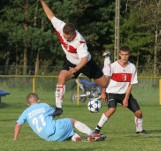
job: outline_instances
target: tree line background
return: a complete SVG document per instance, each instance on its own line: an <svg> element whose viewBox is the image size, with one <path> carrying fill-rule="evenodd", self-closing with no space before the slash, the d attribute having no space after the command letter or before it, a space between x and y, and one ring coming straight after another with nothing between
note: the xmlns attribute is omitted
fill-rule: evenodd
<svg viewBox="0 0 161 151"><path fill-rule="evenodd" d="M1 0L0 3L0 67L0 74L21 74L25 75L49 74L57 73L61 66L65 57L64 53L59 43L59 41L50 22L47 18L40 4L40 0ZM161 0L120 0L120 45L128 45L132 50L130 59L137 67L139 74L157 76L161 75ZM85 38L89 48L89 50L96 62L102 67L103 65L103 60L102 53L108 49L111 51L111 59L113 60L114 51L115 21L115 1L113 0L46 0L47 3L57 17L66 22L72 22L76 28Z"/></svg>

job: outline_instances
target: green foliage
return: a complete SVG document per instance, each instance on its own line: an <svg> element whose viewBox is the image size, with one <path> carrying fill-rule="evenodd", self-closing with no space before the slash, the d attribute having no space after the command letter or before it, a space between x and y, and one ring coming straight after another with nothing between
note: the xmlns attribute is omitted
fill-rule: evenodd
<svg viewBox="0 0 161 151"><path fill-rule="evenodd" d="M32 1L24 0L6 1L2 0L0 5L1 9L0 14L1 14L0 23L0 38L1 42L0 47L1 54L0 55L1 64L5 65L8 61L8 65L23 65L24 60L24 50L27 50L26 54L27 56L27 66L34 66L36 58L39 55L40 66L44 65L48 67L54 59L54 66L60 67L65 57L56 34L53 31L53 27L47 18L43 10L39 0L30 0ZM90 51L93 57L100 65L104 62L101 56L103 52L107 49L111 50L111 54L113 54L115 33L115 2L112 0L71 0L73 1L65 0L46 0L46 2L57 17L67 22L71 22L75 25L77 30L85 37ZM137 62L137 64L141 66L147 65L153 65L154 49L157 49L157 66L160 65L161 44L160 46L161 37L160 33L161 27L161 6L159 1L147 0L131 1L121 0L120 17L120 45L126 44L130 46L133 50L132 54L133 62ZM157 32L158 34L158 40L155 39Z"/></svg>
<svg viewBox="0 0 161 151"><path fill-rule="evenodd" d="M138 63L141 66L148 65L152 65L154 62L154 50L156 47L158 53L160 54L161 48L157 47L157 49L156 46L158 42L155 42L156 34L156 33L161 27L158 23L161 20L158 18L161 14L161 11L158 10L161 8L161 4L159 7L159 2L150 0L147 1L143 0L136 1L138 2L129 1L128 6L129 6L124 14L124 18L121 27L121 44L125 44L129 45L132 49L132 55ZM159 57L158 55L156 56L158 61L156 65L157 67L159 62ZM158 36L158 41L161 37Z"/></svg>

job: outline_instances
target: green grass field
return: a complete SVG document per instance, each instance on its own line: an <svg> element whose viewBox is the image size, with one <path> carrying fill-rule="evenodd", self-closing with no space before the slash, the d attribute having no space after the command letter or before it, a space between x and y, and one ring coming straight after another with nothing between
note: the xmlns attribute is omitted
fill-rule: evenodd
<svg viewBox="0 0 161 151"><path fill-rule="evenodd" d="M20 136L18 141L16 142L13 141L13 135L15 123L17 119L20 114L27 106L25 102L25 98L28 92L19 90L19 91L12 89L11 94L7 96L2 98L2 103L0 107L0 151L63 151L124 151L161 151L161 107L157 101L148 101L148 103L144 102L139 102L144 114L144 129L148 130L151 134L143 135L139 135L139 136L135 134L134 117L132 112L119 106L117 112L113 116L103 128L102 131L107 137L104 142L95 142L91 143L83 142L72 142L68 141L64 142L47 142L41 139L29 128L27 123L22 127ZM87 102L78 106L71 103L70 98L67 93L63 106L64 114L60 118L66 117L70 117L75 118L85 123L92 128L96 128L95 127L98 121L103 112L106 108L106 103L101 104L104 105L99 113L91 113L88 111L86 106ZM39 94L41 100L52 105L54 104L54 97L53 92L43 92L38 91L37 93ZM80 135L85 136L84 133Z"/></svg>

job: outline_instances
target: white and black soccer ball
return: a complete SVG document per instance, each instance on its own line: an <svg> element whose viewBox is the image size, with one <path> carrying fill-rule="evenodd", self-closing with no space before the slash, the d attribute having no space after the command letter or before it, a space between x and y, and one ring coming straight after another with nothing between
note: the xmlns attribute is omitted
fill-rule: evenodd
<svg viewBox="0 0 161 151"><path fill-rule="evenodd" d="M93 113L96 113L100 111L101 107L101 103L98 99L94 99L89 101L87 106L89 111Z"/></svg>

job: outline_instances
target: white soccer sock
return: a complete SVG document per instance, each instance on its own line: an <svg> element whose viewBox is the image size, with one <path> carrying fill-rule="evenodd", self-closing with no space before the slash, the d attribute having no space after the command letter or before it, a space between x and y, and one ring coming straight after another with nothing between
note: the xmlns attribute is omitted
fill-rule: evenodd
<svg viewBox="0 0 161 151"><path fill-rule="evenodd" d="M136 128L136 132L141 132L143 129L143 119L141 118L137 118L135 115L135 122Z"/></svg>
<svg viewBox="0 0 161 151"><path fill-rule="evenodd" d="M71 140L75 142L78 141L77 138L81 138L76 132L71 138Z"/></svg>
<svg viewBox="0 0 161 151"><path fill-rule="evenodd" d="M65 92L65 85L56 85L55 97L56 99L56 107L61 108L62 108L62 105Z"/></svg>
<svg viewBox="0 0 161 151"><path fill-rule="evenodd" d="M88 135L89 136L91 136L93 132L93 130L83 123L79 121L76 121L74 125L75 127L76 128L81 132Z"/></svg>
<svg viewBox="0 0 161 151"><path fill-rule="evenodd" d="M98 121L98 126L102 128L104 124L108 121L108 117L106 117L104 113L103 113L101 117L99 123ZM96 129L98 129L97 126Z"/></svg>

